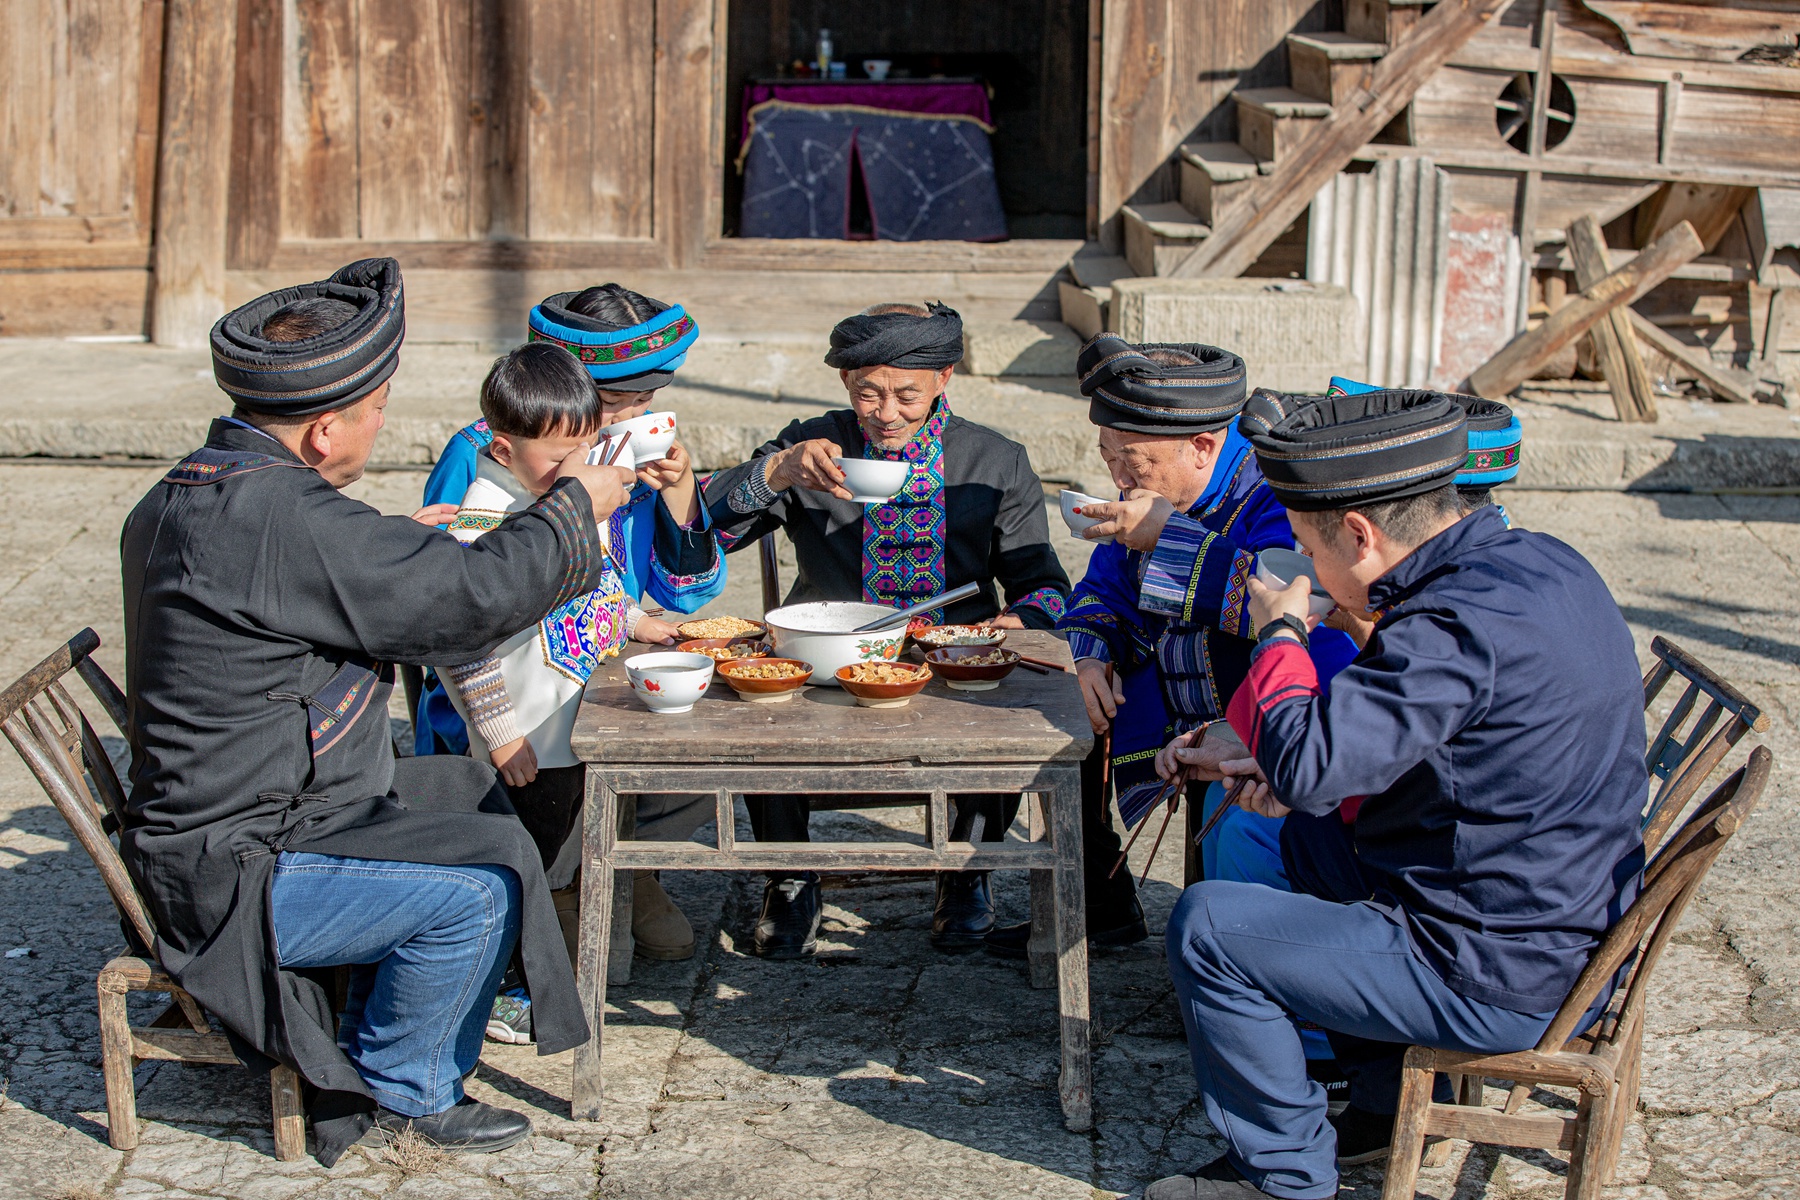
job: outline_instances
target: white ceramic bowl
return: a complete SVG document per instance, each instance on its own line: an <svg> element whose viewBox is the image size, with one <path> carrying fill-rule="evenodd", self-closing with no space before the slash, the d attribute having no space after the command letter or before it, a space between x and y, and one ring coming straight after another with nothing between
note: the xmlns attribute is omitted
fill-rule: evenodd
<svg viewBox="0 0 1800 1200"><path fill-rule="evenodd" d="M875 81L883 81L887 78L892 65L891 60L878 59L862 60L862 66L868 79Z"/></svg>
<svg viewBox="0 0 1800 1200"><path fill-rule="evenodd" d="M862 661L897 661L902 651L908 626L903 622L890 630L856 635L848 631L898 610L889 607L859 602L814 602L787 606L768 611L763 618L775 647L776 656L801 660L813 665L812 684L823 686L838 686L836 672L842 667Z"/></svg>
<svg viewBox="0 0 1800 1200"><path fill-rule="evenodd" d="M858 503L875 504L884 502L894 497L906 484L912 464L904 460L891 461L844 457L832 459L846 473L845 487L853 493L852 499Z"/></svg>
<svg viewBox="0 0 1800 1200"><path fill-rule="evenodd" d="M625 665L632 690L648 709L661 713L683 713L689 711L708 689L713 679L715 661L706 655L680 652L658 652L640 655L626 661Z"/></svg>
<svg viewBox="0 0 1800 1200"><path fill-rule="evenodd" d="M1335 607L1335 601L1318 585L1314 565L1310 557L1295 551L1270 548L1258 553L1256 577L1269 586L1279 589L1289 586L1297 576L1303 575L1312 581L1309 609L1312 615L1323 618Z"/></svg>
<svg viewBox="0 0 1800 1200"><path fill-rule="evenodd" d="M1101 523L1101 519L1077 515L1074 510L1078 507L1090 504L1110 503L1110 501L1076 491L1065 489L1060 494L1061 514L1071 533L1079 538L1084 530L1096 524ZM1112 538L1098 539L1098 541L1111 542Z"/></svg>
<svg viewBox="0 0 1800 1200"><path fill-rule="evenodd" d="M669 412L649 412L641 416L604 427L596 433L597 442L594 453L590 455L590 461L599 462L614 447L625 432L630 431L631 440L625 451L631 456L633 469L645 466L664 457L676 438L677 421L675 415Z"/></svg>

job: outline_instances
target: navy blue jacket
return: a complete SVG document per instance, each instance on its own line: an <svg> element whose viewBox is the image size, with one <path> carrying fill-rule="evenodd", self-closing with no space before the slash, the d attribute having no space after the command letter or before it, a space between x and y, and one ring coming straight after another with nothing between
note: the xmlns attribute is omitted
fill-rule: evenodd
<svg viewBox="0 0 1800 1200"><path fill-rule="evenodd" d="M1632 637L1603 580L1577 552L1551 536L1506 528L1497 511L1488 506L1427 541L1371 587L1371 604L1385 611L1365 649L1321 697L1311 659L1295 642L1281 637L1261 644L1229 714L1282 802L1301 813L1326 814L1348 797L1365 796L1354 822L1354 845L1377 904L1398 910L1420 955L1454 991L1470 999L1525 1013L1547 1013L1559 1006L1600 937L1635 896L1644 861L1639 819L1647 798L1642 687Z"/></svg>

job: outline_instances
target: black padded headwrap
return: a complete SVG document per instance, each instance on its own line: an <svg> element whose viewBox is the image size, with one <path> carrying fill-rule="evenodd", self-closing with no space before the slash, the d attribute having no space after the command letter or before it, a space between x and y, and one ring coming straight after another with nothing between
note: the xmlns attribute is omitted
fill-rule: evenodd
<svg viewBox="0 0 1800 1200"><path fill-rule="evenodd" d="M1227 426L1243 409L1247 392L1247 369L1241 357L1220 348L1202 344L1132 344L1112 334L1101 334L1089 341L1079 354L1077 366L1081 392L1090 398L1090 419L1095 425L1143 434L1176 436L1213 431ZM1182 351L1200 360L1197 364L1166 366L1149 359L1145 352L1157 350Z"/></svg>
<svg viewBox="0 0 1800 1200"><path fill-rule="evenodd" d="M833 368L852 369L884 365L907 369L940 370L960 362L963 356L963 325L959 313L945 305L933 301L926 306L931 315L922 317L907 313L858 314L841 320L830 333L831 350L825 356L824 363Z"/></svg>
<svg viewBox="0 0 1800 1200"><path fill-rule="evenodd" d="M219 387L244 409L275 416L303 416L343 407L372 392L394 374L404 333L404 302L399 264L393 258L372 258L351 263L320 282L282 289L258 298L225 315L210 332L214 374ZM359 311L348 322L326 333L294 342L272 342L263 336L263 324L275 311L297 300L329 298L353 305Z"/></svg>
<svg viewBox="0 0 1800 1200"><path fill-rule="evenodd" d="M1238 429L1252 444L1262 473L1279 502L1289 510L1316 511L1392 500L1422 494L1453 482L1468 455L1468 420L1461 405L1447 394L1415 390L1382 390L1363 393L1263 403L1247 407Z"/></svg>

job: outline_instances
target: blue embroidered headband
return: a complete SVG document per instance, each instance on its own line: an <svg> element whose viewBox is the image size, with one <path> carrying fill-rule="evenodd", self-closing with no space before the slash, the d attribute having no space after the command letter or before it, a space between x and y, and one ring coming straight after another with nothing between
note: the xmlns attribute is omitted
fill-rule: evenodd
<svg viewBox="0 0 1800 1200"><path fill-rule="evenodd" d="M1507 405L1470 396L1452 395L1453 399L1462 405L1468 417L1468 456L1463 468L1455 477L1456 486L1464 488L1489 488L1513 481L1519 473L1522 447L1522 427L1518 418ZM1334 376L1329 383L1327 395L1354 395L1380 390L1369 385Z"/></svg>
<svg viewBox="0 0 1800 1200"><path fill-rule="evenodd" d="M566 292L550 297L530 310L528 341L548 341L564 347L579 360L597 385L620 391L648 391L668 385L698 336L697 323L676 303L639 325L620 328L569 311L565 305L578 293Z"/></svg>

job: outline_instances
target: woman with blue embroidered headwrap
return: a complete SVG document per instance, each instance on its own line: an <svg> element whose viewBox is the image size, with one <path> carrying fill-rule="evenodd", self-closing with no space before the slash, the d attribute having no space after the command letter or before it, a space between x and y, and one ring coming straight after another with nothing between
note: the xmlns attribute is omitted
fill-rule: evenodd
<svg viewBox="0 0 1800 1200"><path fill-rule="evenodd" d="M639 483L606 527L624 618L591 648L599 658L614 654L626 639L667 645L675 639L674 625L646 615L636 602L647 593L671 611L693 612L723 590L725 571L685 448L677 440L663 459L638 467ZM614 283L549 296L529 313L529 341L562 348L575 358L593 386L594 427L613 425L648 413L658 390L670 383L697 336L697 324L680 305L668 305ZM426 484L425 503L460 503L467 510L482 477L503 491L509 487L507 470L491 460L497 431L484 416L453 436ZM649 873L639 873L632 931L640 953L659 958L686 958L694 952L692 928ZM422 698L416 720L416 753L467 752L471 742L467 726L440 682L434 679ZM685 838L711 813L687 796L639 796L639 838ZM576 903L575 854L560 854L549 870L558 912L572 941ZM529 1041L529 1019L522 994L502 997L488 1031L499 1040ZM566 736L537 739L560 747L558 767L566 756ZM536 753L529 774L552 765ZM505 769L509 785L517 773L509 764ZM479 739L483 749L494 744L493 736ZM567 803L579 805L578 787Z"/></svg>

